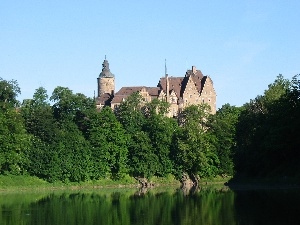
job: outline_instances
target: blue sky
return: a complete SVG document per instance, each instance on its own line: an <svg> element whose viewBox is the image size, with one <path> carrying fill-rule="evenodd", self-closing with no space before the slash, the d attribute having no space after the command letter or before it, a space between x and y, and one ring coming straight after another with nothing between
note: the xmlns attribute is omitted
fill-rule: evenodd
<svg viewBox="0 0 300 225"><path fill-rule="evenodd" d="M295 0L279 1L274 0L246 1L170 1L166 0L154 1L116 1L81 1L57 0L45 1L16 0L4 1L0 1L0 77L7 80L17 80L22 92L18 99L32 98L35 89L41 86L45 87L50 95L56 86L68 87L75 93L82 93L92 98L97 88L97 78L101 70L105 54L110 64L111 72L116 75L116 90L124 86L156 86L160 77L164 76L164 63L167 58L168 74L172 76L184 76L186 70L190 69L193 65L212 78L217 94L217 108L226 103L240 106L259 95L273 82L279 73L289 79L300 72L300 21L299 17L300 1Z"/></svg>

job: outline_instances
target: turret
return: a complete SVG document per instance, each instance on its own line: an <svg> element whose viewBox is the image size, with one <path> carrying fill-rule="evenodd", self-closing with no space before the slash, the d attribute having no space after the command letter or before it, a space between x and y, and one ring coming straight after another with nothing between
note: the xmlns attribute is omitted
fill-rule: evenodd
<svg viewBox="0 0 300 225"><path fill-rule="evenodd" d="M113 95L114 94L115 86L115 75L110 72L109 65L108 61L105 55L105 59L103 62L102 67L102 71L97 79L98 83L98 97L106 93Z"/></svg>

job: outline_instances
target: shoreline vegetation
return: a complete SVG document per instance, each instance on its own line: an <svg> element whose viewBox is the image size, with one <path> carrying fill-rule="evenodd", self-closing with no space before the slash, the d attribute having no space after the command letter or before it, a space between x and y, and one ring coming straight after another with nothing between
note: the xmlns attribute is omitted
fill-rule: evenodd
<svg viewBox="0 0 300 225"><path fill-rule="evenodd" d="M121 191L128 189L143 189L142 185L134 178L129 176L124 179L120 180L103 179L95 181L89 181L77 183L78 182L71 182L67 183L59 182L50 183L46 181L36 177L20 175L0 175L0 193L30 192L33 191L71 191L108 190L106 189ZM217 177L219 178L205 179L201 180L199 184L199 189L210 187L216 188L220 186L222 191L229 189L234 191L247 190L270 189L296 189L300 188L300 182L298 178L260 178L262 179L254 178L236 179ZM154 177L148 180L154 184L148 189L173 188L178 189L182 187L182 183L174 178L164 178Z"/></svg>
<svg viewBox="0 0 300 225"><path fill-rule="evenodd" d="M141 184L134 178L129 176L124 179L115 181L110 179L103 179L95 181L89 181L77 183L78 182L70 182L66 183L62 182L56 182L50 183L46 181L36 177L20 175L0 175L0 193L21 191L44 190L79 190L102 189L139 189L143 188ZM180 188L182 184L177 180L173 177L163 178L157 177L153 177L148 180L154 184L148 189L153 189L164 187L175 187ZM219 178L209 179L203 179L200 183L200 187L204 186L215 185L224 185L230 180L227 178L225 179L220 177Z"/></svg>

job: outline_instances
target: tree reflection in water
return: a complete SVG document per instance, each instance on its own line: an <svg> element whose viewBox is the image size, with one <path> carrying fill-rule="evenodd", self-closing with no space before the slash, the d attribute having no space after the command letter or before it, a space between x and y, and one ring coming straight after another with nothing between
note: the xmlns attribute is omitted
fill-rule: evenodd
<svg viewBox="0 0 300 225"><path fill-rule="evenodd" d="M300 221L299 215L300 207L296 205L299 201L299 192L287 191L280 190L276 191L259 190L255 191L239 191L235 192L227 188L217 188L207 186L191 190L176 190L172 188L151 189L135 190L137 189L97 190L59 193L59 192L35 194L24 193L22 194L1 194L0 199L1 212L0 215L0 224L30 224L34 225L41 224L66 224L70 225L77 224L135 225L140 224L164 224L162 225L175 224L188 225L207 224L293 224Z"/></svg>

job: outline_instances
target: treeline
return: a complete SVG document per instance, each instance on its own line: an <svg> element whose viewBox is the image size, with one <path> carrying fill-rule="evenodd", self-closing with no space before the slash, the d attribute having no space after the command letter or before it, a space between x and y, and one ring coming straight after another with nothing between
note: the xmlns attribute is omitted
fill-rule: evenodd
<svg viewBox="0 0 300 225"><path fill-rule="evenodd" d="M237 124L236 139L235 166L237 175L251 177L275 177L288 178L286 177L300 178L300 86L299 75L294 76L291 81L287 80L280 74L273 83L269 85L263 95L257 97L244 105Z"/></svg>
<svg viewBox="0 0 300 225"><path fill-rule="evenodd" d="M299 155L298 151L299 141L299 80L295 76L291 82L278 75L274 83L270 85L263 95L258 97L241 107L225 105L217 111L216 115L210 115L208 105L189 106L175 119L164 116L168 109L169 105L156 99L151 102L145 102L139 94L135 93L123 102L116 111L112 111L108 106L99 111L95 108L95 100L87 97L82 94L74 94L70 89L63 87L56 87L49 99L46 89L41 87L36 90L32 99L25 100L20 105L16 98L20 91L17 82L0 79L0 174L25 174L38 177L48 181L79 182L104 178L121 179L126 176L149 178L153 176L165 177L173 173L179 180L184 173L193 178L201 178L238 175L243 176L295 176L300 172L298 163Z"/></svg>

